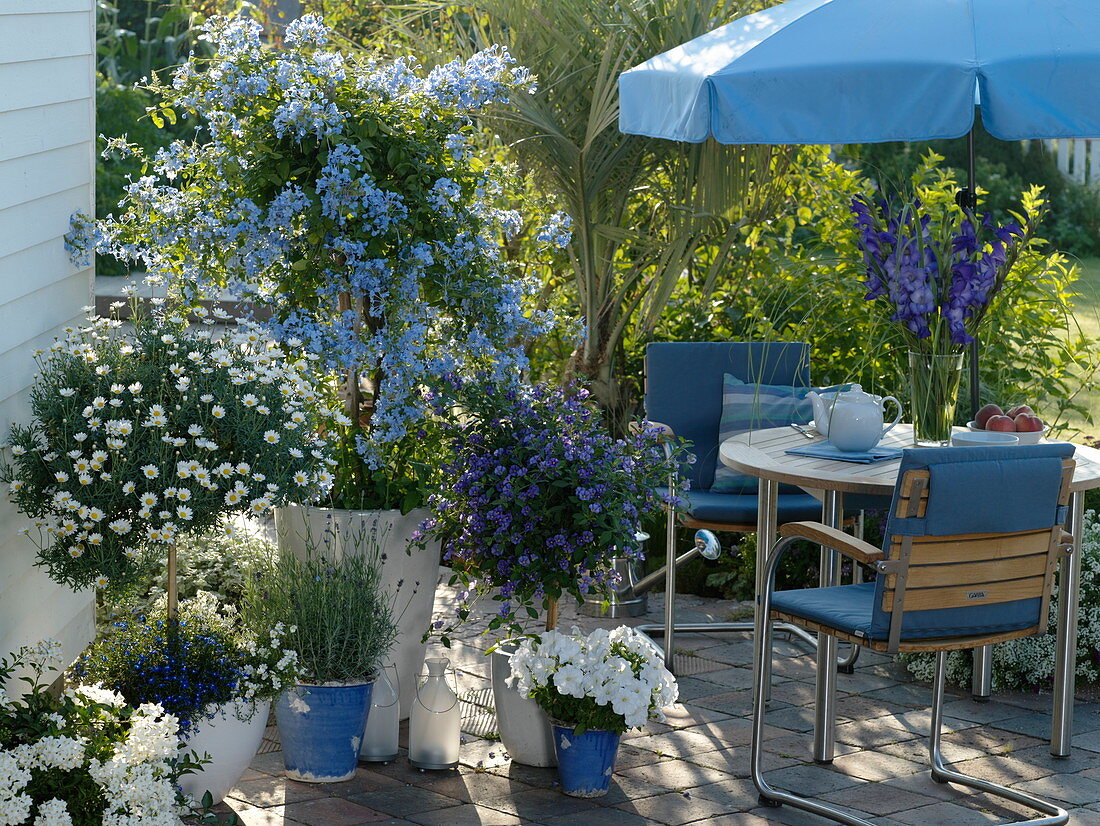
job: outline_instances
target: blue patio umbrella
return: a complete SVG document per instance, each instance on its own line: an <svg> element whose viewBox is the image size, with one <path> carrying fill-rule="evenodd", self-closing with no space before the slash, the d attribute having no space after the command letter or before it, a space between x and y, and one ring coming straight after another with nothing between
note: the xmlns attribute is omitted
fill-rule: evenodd
<svg viewBox="0 0 1100 826"><path fill-rule="evenodd" d="M968 188L959 194L961 205L974 207L973 124L979 107L984 128L1003 140L1100 137L1100 2L1096 0L790 0L777 6L743 17L650 59L620 75L620 129L626 133L691 142L713 139L725 144L837 144L970 137ZM971 405L977 406L976 347L971 358Z"/></svg>

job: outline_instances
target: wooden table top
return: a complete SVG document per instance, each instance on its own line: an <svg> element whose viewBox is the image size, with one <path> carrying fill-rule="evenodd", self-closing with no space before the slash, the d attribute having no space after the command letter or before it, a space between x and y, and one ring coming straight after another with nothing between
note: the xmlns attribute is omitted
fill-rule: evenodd
<svg viewBox="0 0 1100 826"><path fill-rule="evenodd" d="M901 458L870 464L862 464L786 454L785 450L824 441L824 437L817 437L812 441L788 426L744 433L724 441L720 447L720 460L726 465L745 474L799 486L844 492L889 495L894 488ZM1100 487L1100 450L1075 443L1076 470L1071 487L1074 492ZM899 424L880 442L881 447L913 447L911 424ZM966 428L954 428L960 432Z"/></svg>

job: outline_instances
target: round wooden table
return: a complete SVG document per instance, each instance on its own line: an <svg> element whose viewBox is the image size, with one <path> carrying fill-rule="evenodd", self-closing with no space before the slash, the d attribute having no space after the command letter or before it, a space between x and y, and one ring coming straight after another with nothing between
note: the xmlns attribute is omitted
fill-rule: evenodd
<svg viewBox="0 0 1100 826"><path fill-rule="evenodd" d="M870 464L862 464L786 454L789 449L825 440L819 436L812 440L788 427L747 432L727 440L720 445L720 461L735 470L759 478L758 548L769 549L775 544L777 491L779 483L797 484L823 500L823 523L839 528L842 523L844 493L892 495L901 458ZM1071 748L1078 604L1081 560L1081 534L1085 490L1100 487L1100 450L1075 443L1076 469L1071 486L1072 496L1065 530L1074 535L1074 552L1061 561L1059 581L1062 585L1057 618L1057 645L1050 753L1060 757L1068 756ZM833 724L835 716L836 639L820 634L817 658L818 701L815 710L814 760L829 762L833 755ZM839 584L839 557L834 551L822 551L821 586ZM899 424L879 444L883 447L912 448L912 425ZM988 669L988 649L975 649L975 672ZM757 553L757 591L761 590L765 554Z"/></svg>

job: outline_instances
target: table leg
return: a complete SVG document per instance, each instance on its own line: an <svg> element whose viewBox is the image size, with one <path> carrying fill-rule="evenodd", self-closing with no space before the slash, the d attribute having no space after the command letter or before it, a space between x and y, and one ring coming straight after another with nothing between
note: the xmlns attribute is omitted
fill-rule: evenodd
<svg viewBox="0 0 1100 826"><path fill-rule="evenodd" d="M1054 691L1050 753L1057 757L1068 757L1071 749L1075 679L1077 629L1084 503L1083 492L1075 492L1071 495L1069 513L1065 528L1073 537L1073 553L1061 560L1059 574L1059 595L1057 617L1056 663L1054 675Z"/></svg>
<svg viewBox="0 0 1100 826"><path fill-rule="evenodd" d="M816 693L813 759L820 763L830 763L834 756L834 739L836 704L837 656L837 638L821 632L818 636L816 660ZM840 585L839 553L822 545L820 561L820 586L825 587ZM840 492L826 490L823 501L822 521L831 527L840 528L843 523L843 497Z"/></svg>
<svg viewBox="0 0 1100 826"><path fill-rule="evenodd" d="M768 557L776 540L777 530L778 482L762 478L759 480L758 493L757 545L755 572L756 592L758 596L764 591L764 574ZM755 609L754 674L758 668L763 672L765 690L764 701L770 700L771 691L771 660L768 656L761 661L758 642L763 639L763 624L766 618L762 617L760 604L757 600Z"/></svg>
<svg viewBox="0 0 1100 826"><path fill-rule="evenodd" d="M992 645L985 645L973 649L972 680L971 692L973 700L977 702L988 702L991 694L992 664Z"/></svg>

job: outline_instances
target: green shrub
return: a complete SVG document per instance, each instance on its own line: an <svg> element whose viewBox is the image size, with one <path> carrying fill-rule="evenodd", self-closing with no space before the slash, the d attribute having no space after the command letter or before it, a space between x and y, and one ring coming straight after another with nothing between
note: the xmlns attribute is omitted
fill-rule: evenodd
<svg viewBox="0 0 1100 826"><path fill-rule="evenodd" d="M805 148L788 173L784 207L771 222L744 230L737 268L725 273L709 294L699 279L683 278L656 333L656 340L794 340L810 342L814 384L857 381L873 393L908 395L906 349L897 325L873 302L864 301L863 264L856 253L854 225L848 205L855 194L873 192L871 180L832 161L822 147ZM1073 287L1079 271L1040 238L1026 248L988 317L981 344L981 402L1028 403L1049 423L1058 425L1069 411L1088 413L1074 398L1086 374L1095 369L1100 355L1099 343L1079 333L1072 320ZM927 202L950 200L958 186L949 173L938 170L939 158L929 154L914 173L909 186ZM631 341L626 354L627 372L642 373L643 341ZM965 390L957 410L957 423L964 424L970 412Z"/></svg>
<svg viewBox="0 0 1100 826"><path fill-rule="evenodd" d="M105 150L108 138L127 137L129 141L139 145L151 156L177 138L188 139L194 132L194 124L182 120L175 125L166 123L163 129L156 127L146 114L146 108L153 103L151 96L144 89L117 83L101 73L97 75L96 100L97 153ZM144 173L141 161L134 157L109 159L97 154L96 169L95 214L98 219L116 212L129 178L137 179ZM96 255L96 274L101 275L122 275L130 271L125 263L112 257Z"/></svg>

